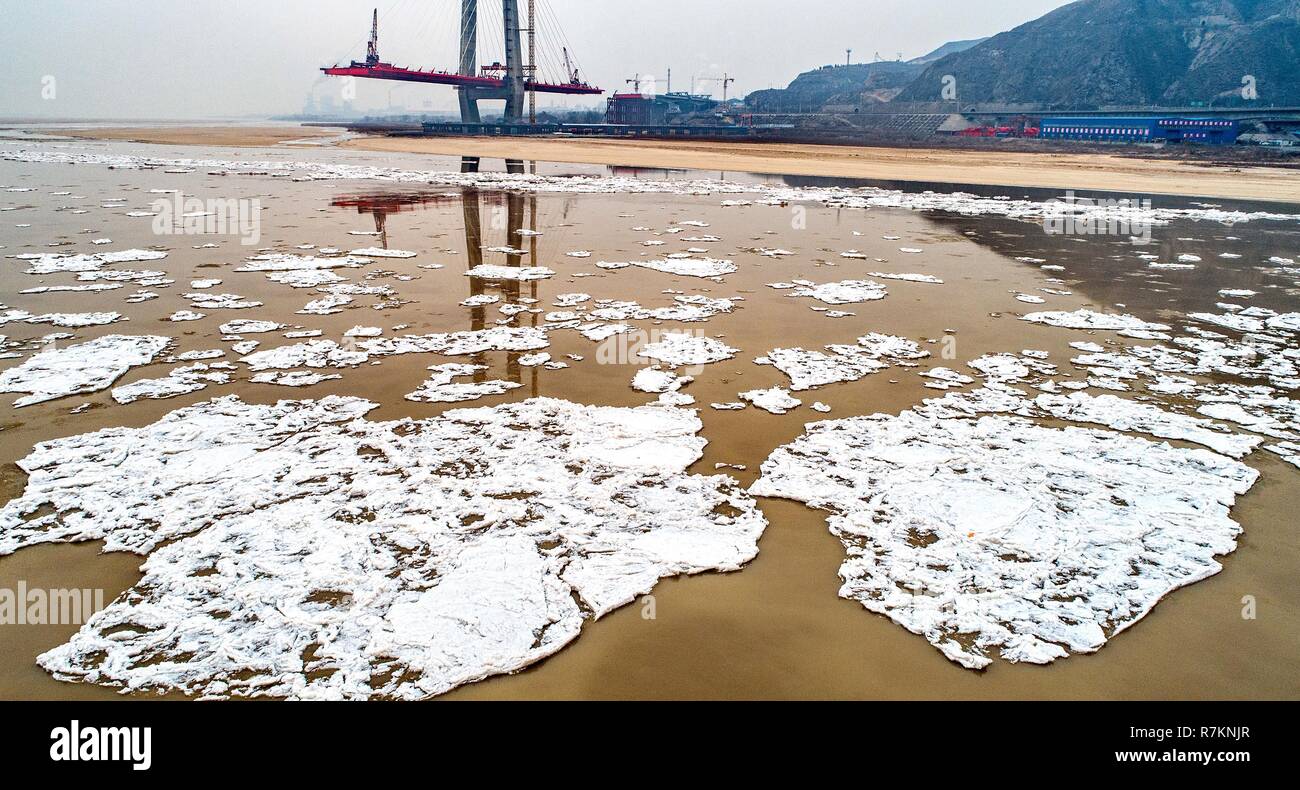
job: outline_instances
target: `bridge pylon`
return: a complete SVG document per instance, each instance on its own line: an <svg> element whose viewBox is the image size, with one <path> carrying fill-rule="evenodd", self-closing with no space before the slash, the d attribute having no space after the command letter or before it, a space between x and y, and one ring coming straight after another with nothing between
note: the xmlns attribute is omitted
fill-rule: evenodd
<svg viewBox="0 0 1300 790"><path fill-rule="evenodd" d="M502 0L502 11L506 68L503 84L500 88L486 88L468 85L458 86L462 123L481 123L478 100L504 99L506 103L503 121L508 124L519 123L523 120L526 89L526 79L522 54L519 0ZM460 53L460 74L464 76L477 76L477 35L478 17L477 0L462 0Z"/></svg>

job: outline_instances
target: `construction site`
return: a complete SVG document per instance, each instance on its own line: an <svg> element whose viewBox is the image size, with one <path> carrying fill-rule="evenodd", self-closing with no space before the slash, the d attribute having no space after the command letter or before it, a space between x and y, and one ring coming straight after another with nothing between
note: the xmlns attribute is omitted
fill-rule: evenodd
<svg viewBox="0 0 1300 790"><path fill-rule="evenodd" d="M600 122L574 122L549 116L538 119L537 95L595 97L608 93L584 76L558 22L542 0L501 0L500 19L481 13L478 0L459 0L458 62L455 69L422 69L394 65L380 57L379 11L373 11L365 58L320 69L325 76L454 87L458 95L459 120L366 118L348 123L353 131L401 136L546 137L751 140L837 144L942 147L986 147L990 142L1029 141L1031 150L1077 150L1081 144L1164 146L1171 143L1222 147L1246 142L1285 154L1299 152L1300 107L1179 108L1135 107L1069 111L1008 104L890 101L899 91L879 90L891 74L929 60L881 61L855 65L850 48L844 64L825 66L798 79L849 80L852 90L824 103L792 106L763 95L780 91L760 91L742 99L728 95L736 76L692 76L690 91L673 91L671 67L663 93L654 79L637 74L623 81L627 88L609 93ZM499 47L504 56L489 63L480 62L480 43ZM499 114L487 115L479 106L482 101L502 103ZM552 19L549 27L539 24L540 14Z"/></svg>

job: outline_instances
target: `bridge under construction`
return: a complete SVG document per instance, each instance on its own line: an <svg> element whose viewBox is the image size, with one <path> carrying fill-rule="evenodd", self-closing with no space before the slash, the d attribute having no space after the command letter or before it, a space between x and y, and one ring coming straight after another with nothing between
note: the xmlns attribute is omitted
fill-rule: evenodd
<svg viewBox="0 0 1300 790"><path fill-rule="evenodd" d="M600 95L604 90L586 83L573 63L567 47L562 48L563 75L559 80L548 82L538 74L536 0L526 0L526 20L520 17L520 0L501 0L505 63L478 64L479 0L461 0L460 8L459 63L456 71L410 69L384 62L379 55L379 13L374 10L366 60L322 68L325 75L454 86L458 92L462 123L481 123L478 102L484 100L505 100L504 123L536 122L536 94ZM527 36L527 53L523 48L525 32Z"/></svg>

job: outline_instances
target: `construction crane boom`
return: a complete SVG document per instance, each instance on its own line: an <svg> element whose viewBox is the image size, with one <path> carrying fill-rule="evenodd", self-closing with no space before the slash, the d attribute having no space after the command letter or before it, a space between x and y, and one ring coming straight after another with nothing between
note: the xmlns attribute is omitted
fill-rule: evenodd
<svg viewBox="0 0 1300 790"><path fill-rule="evenodd" d="M565 67L565 72L570 84L576 85L581 84L581 82L577 68L573 67L568 51L567 47L562 47L563 58Z"/></svg>
<svg viewBox="0 0 1300 790"><path fill-rule="evenodd" d="M380 61L378 51L378 8L373 10L372 24L372 28L367 50L366 64L372 66L377 65Z"/></svg>
<svg viewBox="0 0 1300 790"><path fill-rule="evenodd" d="M727 94L729 85L735 82L736 78L730 76L724 72L723 77L711 77L697 78L701 82L720 82L722 85L723 96L722 101L725 103L727 99Z"/></svg>

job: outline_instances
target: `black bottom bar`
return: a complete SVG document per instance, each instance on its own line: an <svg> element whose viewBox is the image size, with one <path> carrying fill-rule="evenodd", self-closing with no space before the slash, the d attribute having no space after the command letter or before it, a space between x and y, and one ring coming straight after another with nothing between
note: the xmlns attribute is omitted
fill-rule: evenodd
<svg viewBox="0 0 1300 790"><path fill-rule="evenodd" d="M264 781L277 773L317 781L343 771L380 770L373 778L432 770L431 779L465 775L501 780L501 772L518 765L524 776L560 781L576 770L591 780L590 765L624 764L731 776L758 768L768 772L775 764L848 771L865 781L892 776L1010 779L1034 770L1041 779L1073 777L1094 781L1099 769L1124 775L1139 771L1200 773L1286 767L1292 758L1290 717L1297 711L1292 703L1046 703L606 704L465 704L161 703L0 703L0 731L9 775L58 778L74 774L199 780L205 783L224 778ZM636 768L602 777L613 782L641 772Z"/></svg>

